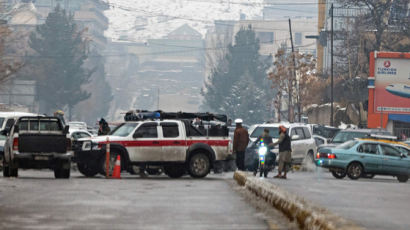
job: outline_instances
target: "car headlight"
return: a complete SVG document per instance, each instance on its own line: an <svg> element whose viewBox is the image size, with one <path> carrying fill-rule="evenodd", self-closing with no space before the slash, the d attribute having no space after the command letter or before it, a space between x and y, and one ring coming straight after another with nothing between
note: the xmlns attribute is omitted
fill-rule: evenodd
<svg viewBox="0 0 410 230"><path fill-rule="evenodd" d="M92 144L92 150L101 150L101 145L99 144Z"/></svg>
<svg viewBox="0 0 410 230"><path fill-rule="evenodd" d="M83 141L82 149L83 151L87 151L91 150L91 145L92 147L91 141L85 141L84 143Z"/></svg>
<svg viewBox="0 0 410 230"><path fill-rule="evenodd" d="M267 147L260 147L258 150L259 155L265 155L267 152Z"/></svg>

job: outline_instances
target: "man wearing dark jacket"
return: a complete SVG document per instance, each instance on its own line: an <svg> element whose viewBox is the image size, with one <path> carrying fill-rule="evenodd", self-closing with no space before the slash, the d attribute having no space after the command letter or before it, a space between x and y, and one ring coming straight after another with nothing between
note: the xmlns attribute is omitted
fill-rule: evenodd
<svg viewBox="0 0 410 230"><path fill-rule="evenodd" d="M279 144L279 156L278 165L279 163L278 171L278 175L274 176L274 178L279 178L286 179L287 169L286 167L291 164L291 139L287 133L287 130L283 125L279 126L279 133L280 135L278 141L269 145L270 147L274 147L274 146ZM284 172L284 174L282 177L282 172Z"/></svg>
<svg viewBox="0 0 410 230"><path fill-rule="evenodd" d="M242 123L243 123L242 119L235 119L236 127L234 134L233 145L233 153L236 154L236 160L237 168L242 171L246 170L245 169L245 151L247 146L249 142L249 135L246 129L242 127Z"/></svg>

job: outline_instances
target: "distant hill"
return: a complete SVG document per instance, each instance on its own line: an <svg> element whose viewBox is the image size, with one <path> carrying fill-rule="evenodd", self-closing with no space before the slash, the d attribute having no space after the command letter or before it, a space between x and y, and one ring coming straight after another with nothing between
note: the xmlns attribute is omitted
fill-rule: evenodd
<svg viewBox="0 0 410 230"><path fill-rule="evenodd" d="M241 14L248 19L262 19L263 15L263 7L268 5L272 7L274 14L277 19L285 19L289 17L306 16L317 17L317 6L313 4L302 5L282 5L287 3L294 4L296 1L289 0L269 1L267 3L262 0L163 0L109 0L110 10L104 12L110 21L110 28L106 31L106 35L114 40L144 41L150 38L161 38L185 23L196 29L204 36L208 28L212 26L214 20L240 20ZM310 4L318 0L309 0Z"/></svg>

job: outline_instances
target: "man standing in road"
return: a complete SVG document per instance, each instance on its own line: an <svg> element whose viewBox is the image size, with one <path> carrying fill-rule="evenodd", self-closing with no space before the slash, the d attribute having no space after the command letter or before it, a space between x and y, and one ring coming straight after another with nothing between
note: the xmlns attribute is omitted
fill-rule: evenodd
<svg viewBox="0 0 410 230"><path fill-rule="evenodd" d="M242 123L243 123L242 119L235 119L236 127L234 134L233 147L233 153L236 154L236 164L238 169L242 171L246 170L245 169L245 151L247 146L249 142L249 135L246 129L242 127Z"/></svg>
<svg viewBox="0 0 410 230"><path fill-rule="evenodd" d="M274 176L274 178L279 178L286 179L287 170L287 166L289 166L291 162L291 140L289 136L286 131L288 130L282 125L280 126L279 127L279 133L280 135L278 141L269 145L269 147L274 147L274 146L279 144L279 158L278 165L279 163L278 170L278 175ZM282 177L282 173L283 171L284 175Z"/></svg>

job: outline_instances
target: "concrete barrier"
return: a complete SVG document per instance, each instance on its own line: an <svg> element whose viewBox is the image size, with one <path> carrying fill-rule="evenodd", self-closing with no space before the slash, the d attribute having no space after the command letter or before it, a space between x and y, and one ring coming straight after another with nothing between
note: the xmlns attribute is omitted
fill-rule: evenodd
<svg viewBox="0 0 410 230"><path fill-rule="evenodd" d="M309 230L364 230L364 228L358 226L353 223L333 214L327 210L313 204L285 191L273 184L252 176L248 176L245 172L237 171L234 174L234 178L239 185L243 186L257 196L263 199L284 214L292 221L297 221L300 229Z"/></svg>

